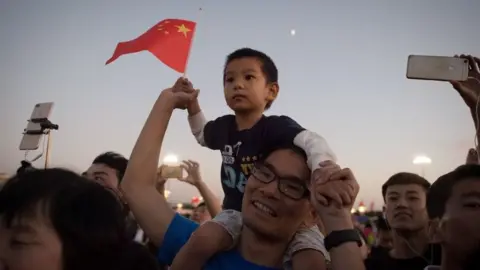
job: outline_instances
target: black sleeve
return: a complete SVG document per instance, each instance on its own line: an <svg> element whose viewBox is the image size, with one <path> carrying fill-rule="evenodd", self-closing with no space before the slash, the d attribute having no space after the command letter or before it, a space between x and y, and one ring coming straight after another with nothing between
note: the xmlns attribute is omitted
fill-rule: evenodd
<svg viewBox="0 0 480 270"><path fill-rule="evenodd" d="M203 135L205 146L213 150L220 150L224 145L229 132L229 130L234 122L234 115L225 115L214 120L207 122L203 129ZM232 126L235 127L235 125Z"/></svg>
<svg viewBox="0 0 480 270"><path fill-rule="evenodd" d="M293 144L294 138L301 132L305 130L304 128L299 125L296 121L287 116L269 116L266 120L266 130L263 137L263 143L267 145L270 149L281 146Z"/></svg>

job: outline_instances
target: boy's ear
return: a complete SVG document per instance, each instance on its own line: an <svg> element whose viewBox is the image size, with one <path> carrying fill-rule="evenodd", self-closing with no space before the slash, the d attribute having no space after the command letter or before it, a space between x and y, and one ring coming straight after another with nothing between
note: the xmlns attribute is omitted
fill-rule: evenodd
<svg viewBox="0 0 480 270"><path fill-rule="evenodd" d="M270 83L269 88L268 94L267 97L267 101L273 101L277 98L279 91L279 84L275 82L274 83Z"/></svg>

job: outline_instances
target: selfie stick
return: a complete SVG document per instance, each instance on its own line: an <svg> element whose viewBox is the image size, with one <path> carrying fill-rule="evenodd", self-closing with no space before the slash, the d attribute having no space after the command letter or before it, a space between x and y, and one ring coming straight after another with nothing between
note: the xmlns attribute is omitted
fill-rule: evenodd
<svg viewBox="0 0 480 270"><path fill-rule="evenodd" d="M25 130L23 134L32 135L46 135L47 137L47 143L45 155L45 168L48 168L49 158L50 158L51 138L51 131L54 130L58 130L59 126L55 124L54 124L49 120L45 118L40 118L42 119L34 119L30 120L31 122L40 124L41 129L39 130Z"/></svg>

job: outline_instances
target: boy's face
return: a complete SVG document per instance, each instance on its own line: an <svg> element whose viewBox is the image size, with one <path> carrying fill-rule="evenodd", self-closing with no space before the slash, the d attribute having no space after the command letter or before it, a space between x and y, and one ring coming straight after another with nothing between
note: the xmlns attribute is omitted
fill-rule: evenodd
<svg viewBox="0 0 480 270"><path fill-rule="evenodd" d="M262 65L260 61L253 57L246 57L233 60L227 64L225 72L224 89L225 98L228 105L234 112L246 112L259 110L263 111L268 101L272 101L276 98L279 88L277 83L267 83L267 79L262 71Z"/></svg>

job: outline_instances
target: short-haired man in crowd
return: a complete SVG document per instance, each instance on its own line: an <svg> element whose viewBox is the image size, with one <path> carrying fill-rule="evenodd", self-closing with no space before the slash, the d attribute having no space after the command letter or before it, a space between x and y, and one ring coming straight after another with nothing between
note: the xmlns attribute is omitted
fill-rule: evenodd
<svg viewBox="0 0 480 270"><path fill-rule="evenodd" d="M475 270L480 269L480 166L472 164L470 165L464 165L449 173L440 177L431 187L428 195L427 204L428 213L435 227L435 240L440 243L442 247L441 266L437 267L430 267L426 269L457 270L457 269L466 270Z"/></svg>
<svg viewBox="0 0 480 270"><path fill-rule="evenodd" d="M101 154L95 158L89 168L82 174L87 178L97 182L102 185L111 190L121 198L123 197L120 191L119 186L122 180L128 164L128 160L123 155L110 151ZM128 206L125 203L124 207L126 212L127 232L129 238L136 238L136 236L139 231L138 225L135 221L133 217L129 212Z"/></svg>
<svg viewBox="0 0 480 270"><path fill-rule="evenodd" d="M366 266L368 270L381 270L385 269L394 270L422 270L431 263L432 257L432 250L429 244L429 236L428 234L429 222L426 206L426 200L427 194L430 184L425 178L413 173L401 172L392 176L386 181L382 187L382 193L385 204L385 211L386 219L392 231L393 237L393 242L392 249L380 256L371 257L366 260Z"/></svg>

